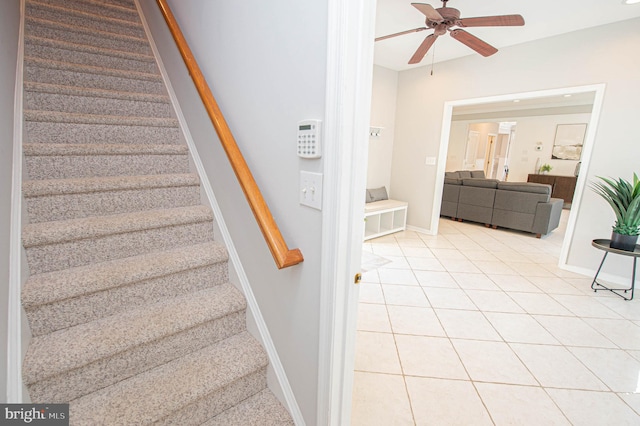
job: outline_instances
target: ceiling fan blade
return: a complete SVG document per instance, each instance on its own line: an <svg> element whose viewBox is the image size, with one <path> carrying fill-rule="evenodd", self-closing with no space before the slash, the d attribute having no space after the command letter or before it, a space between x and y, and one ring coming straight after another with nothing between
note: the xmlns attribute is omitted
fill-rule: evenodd
<svg viewBox="0 0 640 426"><path fill-rule="evenodd" d="M407 64L416 64L422 61L422 60L437 38L439 36L432 34L425 38Z"/></svg>
<svg viewBox="0 0 640 426"><path fill-rule="evenodd" d="M400 32L388 35L375 38L375 41L379 41L387 39L394 37L411 33L423 31L428 29L425 27L422 27L414 29Z"/></svg>
<svg viewBox="0 0 640 426"><path fill-rule="evenodd" d="M429 20L437 22L441 22L445 19L429 4L417 3L412 3L412 7L413 6L426 16Z"/></svg>
<svg viewBox="0 0 640 426"><path fill-rule="evenodd" d="M450 32L451 37L459 41L474 50L480 54L486 57L495 54L498 50L494 47L490 45L473 35L461 29L455 29Z"/></svg>
<svg viewBox="0 0 640 426"><path fill-rule="evenodd" d="M457 24L462 27L473 27L496 26L522 26L525 24L524 19L521 15L502 15L500 16L493 16L469 18L464 18L457 21Z"/></svg>

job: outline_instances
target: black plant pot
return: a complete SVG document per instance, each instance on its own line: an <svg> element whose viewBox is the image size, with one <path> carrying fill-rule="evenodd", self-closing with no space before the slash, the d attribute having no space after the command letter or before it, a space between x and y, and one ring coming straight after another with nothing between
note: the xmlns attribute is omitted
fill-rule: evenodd
<svg viewBox="0 0 640 426"><path fill-rule="evenodd" d="M637 235L633 236L619 234L615 232L612 232L610 247L615 248L620 250L629 251L633 252L635 250L636 244L638 237Z"/></svg>

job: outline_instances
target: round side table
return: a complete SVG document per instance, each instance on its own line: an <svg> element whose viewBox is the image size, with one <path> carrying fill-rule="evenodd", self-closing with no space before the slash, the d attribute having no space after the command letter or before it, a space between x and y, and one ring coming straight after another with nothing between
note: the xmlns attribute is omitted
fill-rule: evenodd
<svg viewBox="0 0 640 426"><path fill-rule="evenodd" d="M591 285L591 288L596 292L599 290L607 290L619 296L628 301L633 299L636 273L636 262L640 254L640 245L636 245L634 251L627 251L609 247L611 240L607 239L594 239L592 242L592 246L605 252L602 260ZM631 284L630 288L610 288L605 286L596 280L609 253L633 257L633 267L632 271ZM625 296L630 290L630 298Z"/></svg>

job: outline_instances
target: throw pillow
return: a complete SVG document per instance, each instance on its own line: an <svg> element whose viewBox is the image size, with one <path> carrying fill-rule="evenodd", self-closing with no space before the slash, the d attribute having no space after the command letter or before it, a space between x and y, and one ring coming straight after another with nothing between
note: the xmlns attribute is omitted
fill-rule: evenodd
<svg viewBox="0 0 640 426"><path fill-rule="evenodd" d="M371 189L367 189L367 193L368 195L367 199L370 200L367 202L373 202L383 200L387 200L388 198L386 187L381 187L379 188Z"/></svg>

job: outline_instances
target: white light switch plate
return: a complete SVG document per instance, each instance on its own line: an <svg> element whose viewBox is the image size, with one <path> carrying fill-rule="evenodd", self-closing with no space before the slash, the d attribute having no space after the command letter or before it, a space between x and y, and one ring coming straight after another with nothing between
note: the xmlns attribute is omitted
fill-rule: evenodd
<svg viewBox="0 0 640 426"><path fill-rule="evenodd" d="M304 171L300 171L299 194L300 204L308 206L316 209L321 210L322 206L322 179L323 175L320 173L316 173Z"/></svg>

